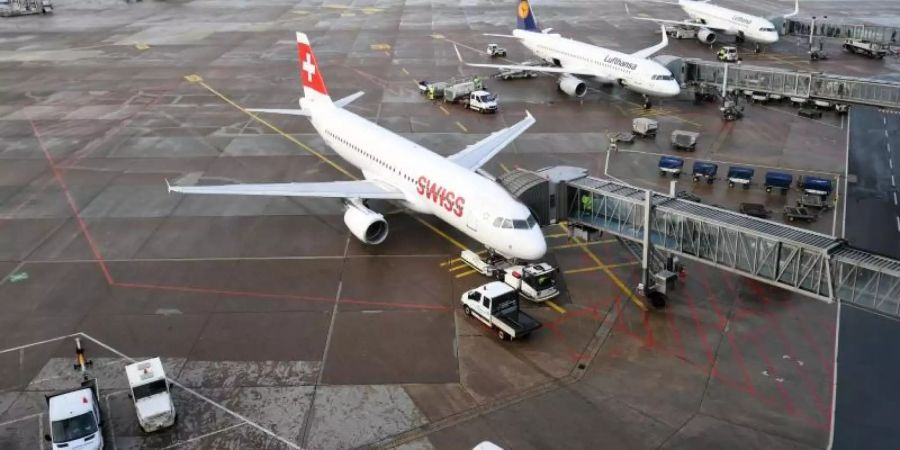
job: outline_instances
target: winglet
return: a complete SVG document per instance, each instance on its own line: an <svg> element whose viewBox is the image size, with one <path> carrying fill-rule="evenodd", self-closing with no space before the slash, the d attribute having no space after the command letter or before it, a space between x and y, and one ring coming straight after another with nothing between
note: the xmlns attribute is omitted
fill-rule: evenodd
<svg viewBox="0 0 900 450"><path fill-rule="evenodd" d="M172 192L172 188L167 178L166 177L165 181L167 188L167 192L170 193Z"/></svg>
<svg viewBox="0 0 900 450"><path fill-rule="evenodd" d="M793 12L783 15L785 16L782 17L787 18L795 16L799 13L799 0L795 0L795 7L793 11Z"/></svg>

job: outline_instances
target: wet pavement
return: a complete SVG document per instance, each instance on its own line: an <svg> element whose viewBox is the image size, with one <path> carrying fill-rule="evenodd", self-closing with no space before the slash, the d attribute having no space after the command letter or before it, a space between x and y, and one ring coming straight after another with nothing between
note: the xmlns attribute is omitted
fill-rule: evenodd
<svg viewBox="0 0 900 450"><path fill-rule="evenodd" d="M478 249L476 243L433 218L409 214L388 203L372 203L391 223L391 236L379 247L362 245L345 230L340 202L316 199L187 197L166 193L165 182L259 182L340 180L347 176L308 150L334 157L305 120L287 117L252 118L242 107L293 108L298 94L293 31L309 32L330 90L336 96L366 91L349 109L443 154L452 153L531 112L538 123L485 167L490 172L570 164L646 187L669 189L655 168L660 154L673 154L667 134L678 128L701 132L697 151L684 157L757 167L757 183L749 190L679 182L707 202L734 209L742 202L759 202L776 212L799 194L766 194L759 183L766 169L842 178L847 119L829 112L820 120L802 119L787 105L749 105L743 121L723 123L714 104L695 105L689 97L661 101L649 112L639 107L640 97L617 88L597 86L581 101L557 92L553 78L487 83L501 95L502 111L493 117L431 104L418 95L414 81L473 73L459 65L450 41L481 50L488 41L482 32L504 32L514 24L512 6L477 2L466 7L394 2L311 5L285 0L250 6L244 2L95 2L58 1L55 16L2 19L0 27L0 263L0 448L38 448L47 427L42 394L74 384L72 338L82 337L101 384L105 437L113 448L465 448L487 439L509 448L821 448L828 443L836 307L690 262L666 309L644 312L632 290L640 278L636 261L620 243L607 238L585 245L569 240L562 226L547 227L549 261L560 266L563 291L553 306L523 304L545 327L523 341L503 342L458 309L460 293L486 281L455 260L462 246ZM636 50L656 43L658 35L622 15L617 4L543 2L535 7L541 23L598 44ZM121 372L127 360L161 356L173 381L179 423L171 429L145 436L138 429ZM626 130L638 115L660 120L661 136L606 154L606 132ZM897 61L872 62L847 55L829 61L829 70L856 75L888 71ZM801 64L799 41L791 37L763 54L775 64ZM840 235L842 202L808 227ZM712 51L694 42L674 42L666 53L709 57ZM512 60L528 59L522 48L507 44ZM856 13L875 12L881 3L863 2ZM666 5L641 5L641 12L665 13Z"/></svg>

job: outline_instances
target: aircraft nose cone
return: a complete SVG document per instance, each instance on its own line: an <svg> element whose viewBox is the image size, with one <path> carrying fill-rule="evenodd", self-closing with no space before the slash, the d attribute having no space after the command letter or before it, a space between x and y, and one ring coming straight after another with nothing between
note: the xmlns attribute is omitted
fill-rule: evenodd
<svg viewBox="0 0 900 450"><path fill-rule="evenodd" d="M680 87L677 82L673 81L667 85L666 90L667 95L672 96L677 96L680 92Z"/></svg>
<svg viewBox="0 0 900 450"><path fill-rule="evenodd" d="M533 228L531 234L527 240L523 240L519 245L518 251L516 257L526 260L537 260L543 257L546 253L547 248L545 239L542 232L539 228Z"/></svg>

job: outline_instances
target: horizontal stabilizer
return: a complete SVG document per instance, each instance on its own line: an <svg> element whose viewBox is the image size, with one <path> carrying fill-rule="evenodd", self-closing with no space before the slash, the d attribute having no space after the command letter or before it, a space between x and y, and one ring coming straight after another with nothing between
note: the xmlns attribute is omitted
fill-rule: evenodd
<svg viewBox="0 0 900 450"><path fill-rule="evenodd" d="M247 109L247 111L259 113L266 113L286 115L303 116L310 116L309 112L301 109Z"/></svg>
<svg viewBox="0 0 900 450"><path fill-rule="evenodd" d="M359 91L346 97L340 99L333 102L335 106L339 107L343 107L349 104L364 95L364 91Z"/></svg>

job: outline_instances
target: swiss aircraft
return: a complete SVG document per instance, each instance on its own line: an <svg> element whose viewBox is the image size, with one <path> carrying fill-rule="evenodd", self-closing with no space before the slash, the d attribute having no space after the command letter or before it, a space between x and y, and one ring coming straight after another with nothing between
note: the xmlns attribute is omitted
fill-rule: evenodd
<svg viewBox="0 0 900 450"><path fill-rule="evenodd" d="M537 25L534 14L527 0L521 0L518 5L517 16L517 29L510 35L486 34L490 36L514 38L551 66L484 64L466 63L456 49L459 60L469 66L559 74L558 88L570 96L583 97L588 89L583 79L592 79L605 84L616 83L628 89L643 95L645 108L651 107L650 97L672 97L680 94L680 87L671 72L662 65L648 58L668 45L668 36L663 32L662 43L628 54L562 37L557 33L550 33L551 29L541 30Z"/></svg>
<svg viewBox="0 0 900 450"><path fill-rule="evenodd" d="M414 211L433 215L486 246L490 250L508 258L536 260L546 253L546 243L541 229L527 207L511 196L504 188L476 172L484 164L536 122L528 111L525 118L512 126L498 131L446 158L357 115L343 108L364 94L360 92L332 101L306 34L296 33L300 71L304 95L299 101L300 109L253 109L249 111L307 117L328 146L345 160L361 170L365 179L349 181L184 186L168 186L169 191L191 194L278 196L341 198L345 204L344 221L351 233L363 243L381 244L388 237L388 225L383 215L368 208L366 201L372 199L395 200Z"/></svg>
<svg viewBox="0 0 900 450"><path fill-rule="evenodd" d="M799 14L799 0L795 0L795 8L793 12L767 19L712 4L707 1L691 0L678 0L678 4L691 19L683 21L636 17L634 19L652 21L658 23L697 28L697 39L701 42L712 45L717 39L717 33L734 36L738 43L748 40L755 43L757 53L760 49L760 44L771 44L778 41L779 35L772 21L781 18L787 18Z"/></svg>

